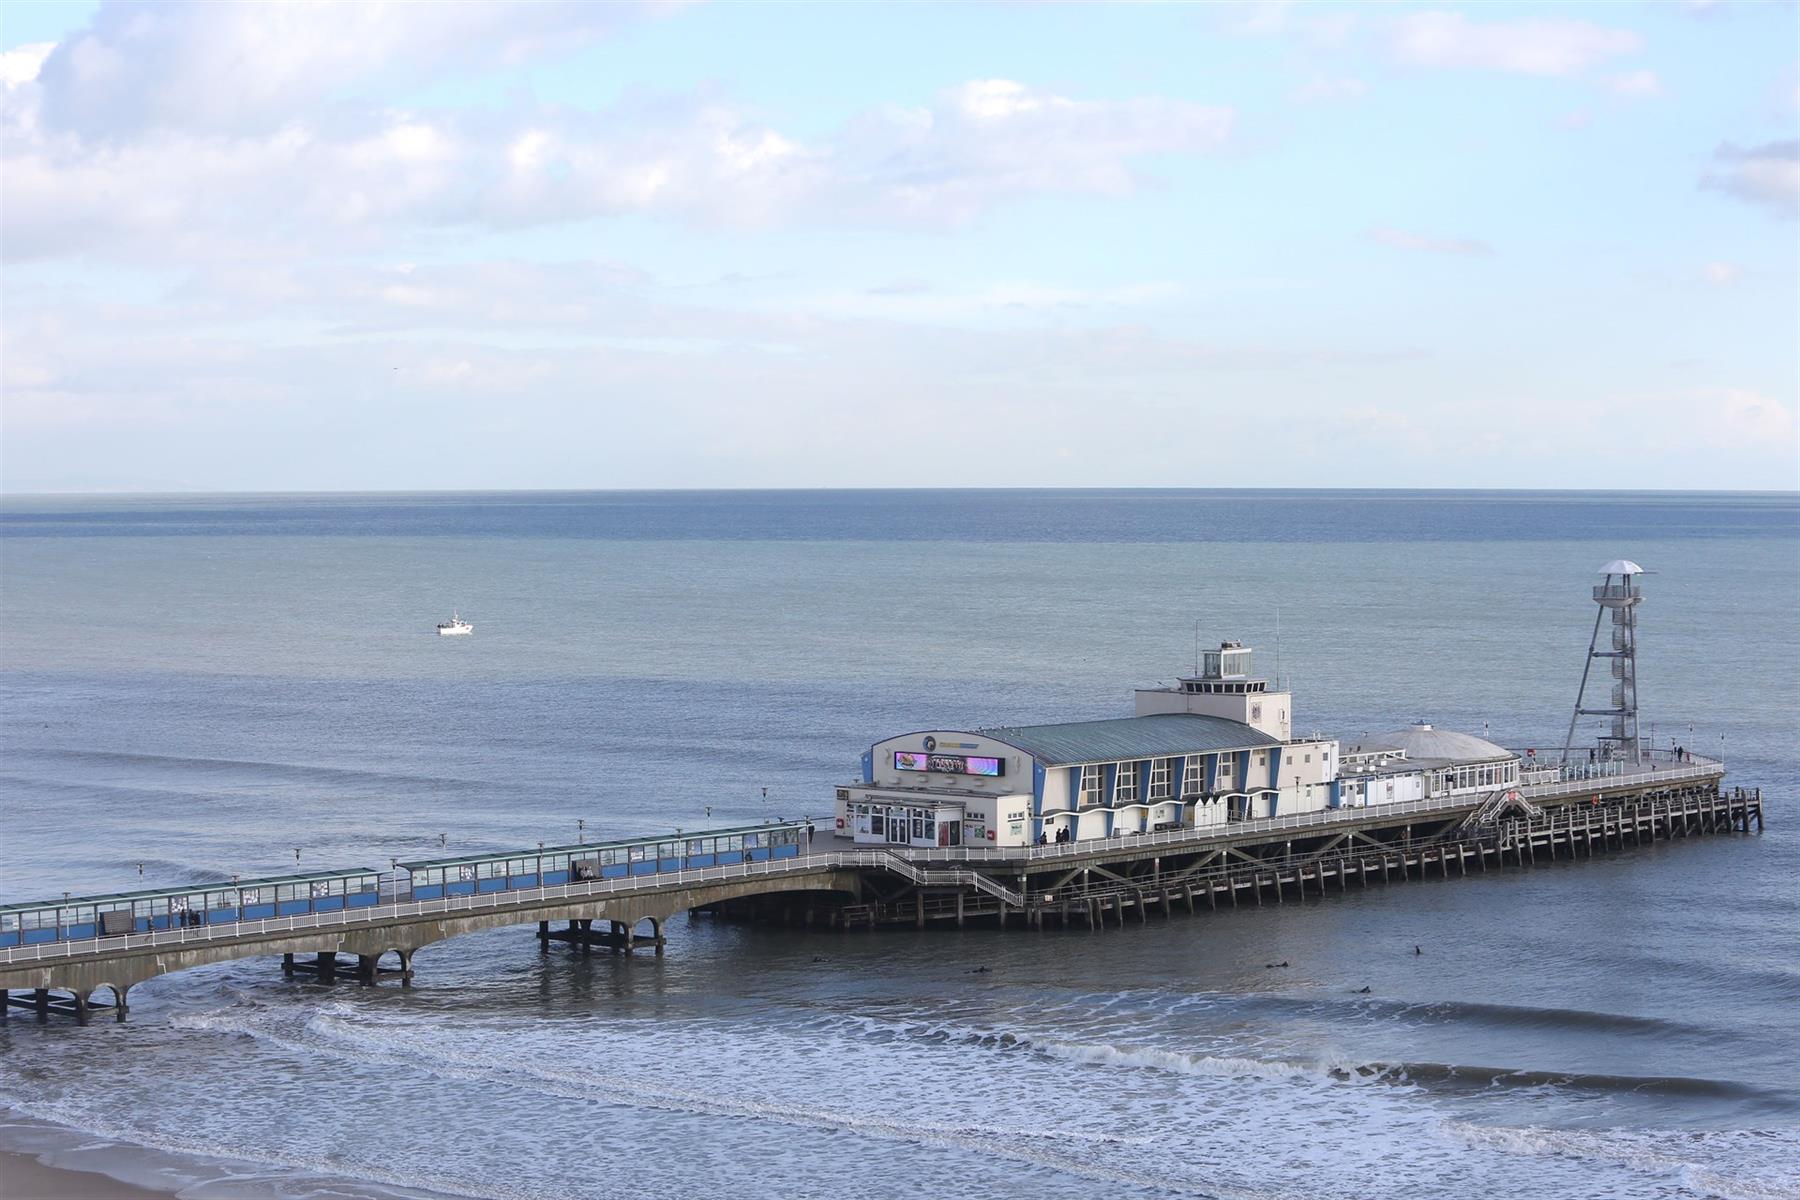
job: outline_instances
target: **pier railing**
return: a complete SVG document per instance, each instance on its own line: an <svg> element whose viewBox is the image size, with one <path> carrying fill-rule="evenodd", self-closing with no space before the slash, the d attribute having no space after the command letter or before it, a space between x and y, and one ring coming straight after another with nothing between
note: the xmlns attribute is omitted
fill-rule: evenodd
<svg viewBox="0 0 1800 1200"><path fill-rule="evenodd" d="M437 917L459 917L506 910L528 910L560 904L604 900L613 896L650 894L747 879L810 874L837 868L882 868L922 886L973 887L1015 907L1023 904L1023 895L972 869L930 869L882 848L812 852L797 857L673 871L422 901L396 897L389 902L365 908L261 919L12 947L0 951L0 965L23 965L103 954L108 956L150 949L171 949L267 939L282 934L354 930Z"/></svg>
<svg viewBox="0 0 1800 1200"><path fill-rule="evenodd" d="M96 955L266 939L284 933L361 929L413 920L535 908L628 895L645 895L737 880L813 873L838 868L879 868L925 886L972 887L1016 907L1024 898L974 867L978 864L1016 866L1076 858L1096 852L1164 846L1184 847L1282 831L1313 831L1412 814L1429 815L1472 809L1482 798L1473 794L1232 822L1203 828L1188 828L1032 847L923 849L861 847L809 852L798 857L679 870L421 901L397 894L372 907L0 948L0 965L10 966ZM1635 772L1518 788L1521 795L1533 800L1580 796L1596 787L1697 780L1721 776L1721 764L1696 756L1692 762L1645 767Z"/></svg>
<svg viewBox="0 0 1800 1200"><path fill-rule="evenodd" d="M914 862L1039 862L1078 857L1099 849L1180 846L1217 839L1274 832L1315 830L1341 824L1413 814L1427 815L1474 809L1484 800L1486 792L1457 795L1229 822L1222 824L1016 848L947 848L902 850ZM1663 765L1636 764L1637 771L1579 778L1516 788L1522 798L1537 801L1582 795L1597 786L1612 787L1649 782L1679 782L1716 777L1723 773L1719 762L1695 756L1691 763Z"/></svg>

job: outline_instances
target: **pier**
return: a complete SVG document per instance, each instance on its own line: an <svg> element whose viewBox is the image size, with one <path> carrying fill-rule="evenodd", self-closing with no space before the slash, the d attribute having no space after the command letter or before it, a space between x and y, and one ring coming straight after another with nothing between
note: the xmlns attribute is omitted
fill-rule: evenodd
<svg viewBox="0 0 1800 1200"><path fill-rule="evenodd" d="M683 911L725 920L851 930L984 923L1013 930L1102 929L1176 915L1272 904L1379 884L1432 880L1624 851L1658 840L1762 831L1764 816L1760 790L1723 788L1724 764L1696 757L1603 770L1563 767L1507 792L1340 809L1029 847L873 848L814 834L805 823L682 834L625 843L504 852L466 859L467 892L451 895L442 866L430 863L380 874L377 891L350 894L329 910L251 917L245 902L226 920L187 918L114 933L78 897L64 903L94 924L91 934L0 947L0 1013L63 1014L84 1022L105 1008L124 1020L130 988L166 973L249 956L278 958L286 975L319 983L412 984L416 951L459 934L531 924L541 953L561 944L580 954L665 953L665 923ZM336 871L313 877L311 904L323 904L372 875ZM127 914L135 897L168 892L106 898Z"/></svg>

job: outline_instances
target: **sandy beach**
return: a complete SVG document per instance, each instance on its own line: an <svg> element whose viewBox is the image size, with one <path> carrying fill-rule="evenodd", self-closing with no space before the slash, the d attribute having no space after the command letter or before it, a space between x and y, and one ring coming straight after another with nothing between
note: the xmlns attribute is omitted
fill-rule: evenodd
<svg viewBox="0 0 1800 1200"><path fill-rule="evenodd" d="M133 1198L160 1197L172 1194L120 1182L98 1173L58 1168L45 1165L32 1155L20 1152L0 1151L0 1198L7 1200L129 1200Z"/></svg>

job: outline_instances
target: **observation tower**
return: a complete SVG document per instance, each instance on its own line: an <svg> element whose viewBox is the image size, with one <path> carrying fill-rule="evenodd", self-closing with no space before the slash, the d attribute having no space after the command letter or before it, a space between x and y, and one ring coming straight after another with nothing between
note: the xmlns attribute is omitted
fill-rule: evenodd
<svg viewBox="0 0 1800 1200"><path fill-rule="evenodd" d="M1561 758L1566 764L1573 748L1576 728L1582 716L1605 718L1608 727L1597 739L1599 757L1609 761L1639 761L1645 749L1640 742L1635 654L1636 632L1636 609L1643 599L1637 580L1645 569L1628 559L1610 561L1599 570L1605 582L1592 588L1598 611L1580 687ZM1599 707L1603 693L1588 701L1590 681L1596 660L1607 660L1610 683L1609 706ZM1602 640L1601 633L1610 613L1610 636ZM1596 694L1602 685L1594 680Z"/></svg>

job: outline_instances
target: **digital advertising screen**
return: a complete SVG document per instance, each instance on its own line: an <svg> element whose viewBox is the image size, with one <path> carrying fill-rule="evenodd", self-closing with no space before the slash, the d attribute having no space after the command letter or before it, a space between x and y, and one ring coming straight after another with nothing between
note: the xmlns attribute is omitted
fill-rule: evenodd
<svg viewBox="0 0 1800 1200"><path fill-rule="evenodd" d="M953 755L923 752L895 751L894 762L896 770L910 772L962 774L989 777L1000 777L1004 775L1004 760L998 757Z"/></svg>

